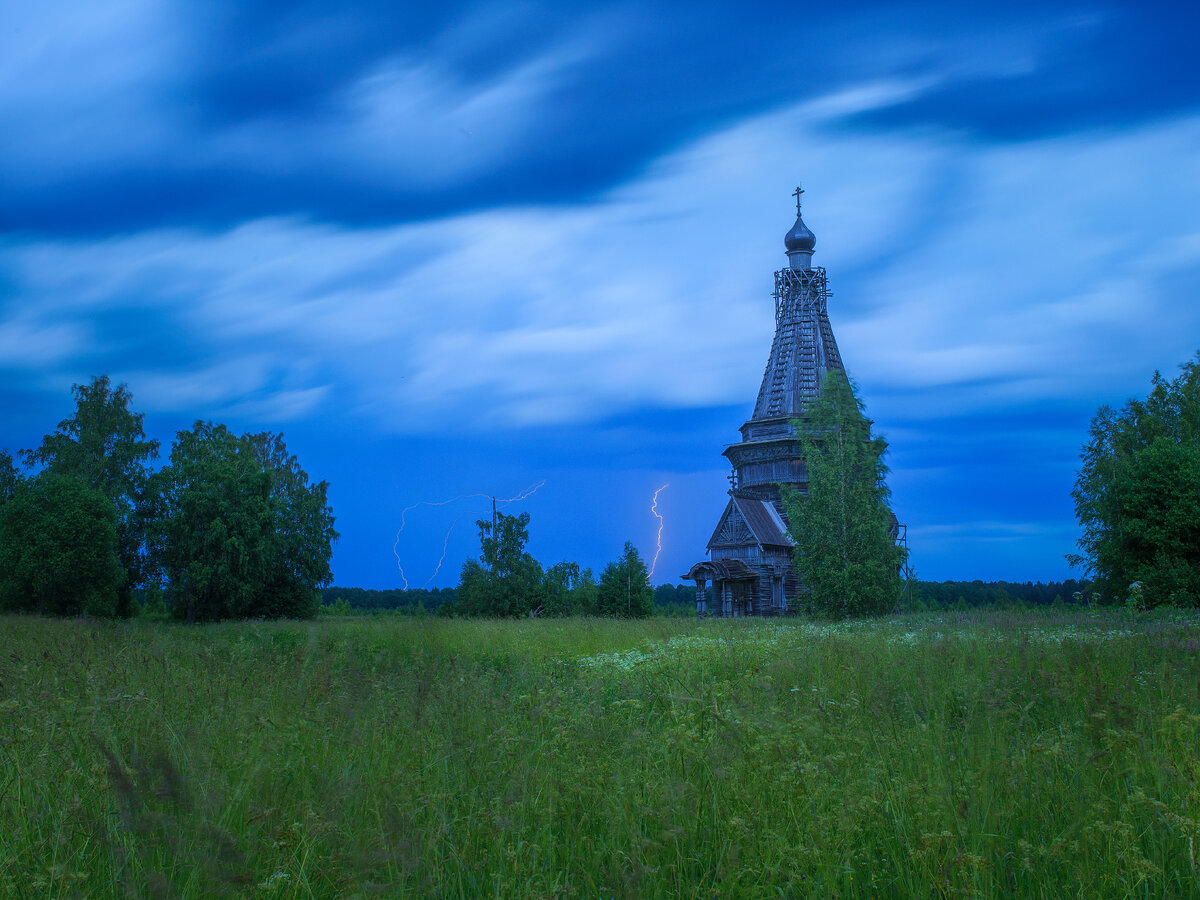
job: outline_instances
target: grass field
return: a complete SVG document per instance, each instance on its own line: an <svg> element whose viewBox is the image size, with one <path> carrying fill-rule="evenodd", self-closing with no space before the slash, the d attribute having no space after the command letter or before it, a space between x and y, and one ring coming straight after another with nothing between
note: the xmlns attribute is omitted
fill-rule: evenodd
<svg viewBox="0 0 1200 900"><path fill-rule="evenodd" d="M490 622L395 618L195 627L0 617L0 897L86 897L1047 897L1183 897L1200 895L1200 619L1192 613L1067 612L930 614L857 624L695 620Z"/></svg>

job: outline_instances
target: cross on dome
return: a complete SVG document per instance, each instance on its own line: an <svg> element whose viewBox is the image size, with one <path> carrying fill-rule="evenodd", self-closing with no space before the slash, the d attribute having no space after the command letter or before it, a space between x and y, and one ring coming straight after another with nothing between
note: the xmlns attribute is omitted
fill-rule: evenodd
<svg viewBox="0 0 1200 900"><path fill-rule="evenodd" d="M801 216L801 197L804 192L803 188L798 185L792 195L796 198L797 214L797 219L791 230L784 236L785 247L794 268L808 269L812 253L815 247L816 239L814 234L804 223Z"/></svg>

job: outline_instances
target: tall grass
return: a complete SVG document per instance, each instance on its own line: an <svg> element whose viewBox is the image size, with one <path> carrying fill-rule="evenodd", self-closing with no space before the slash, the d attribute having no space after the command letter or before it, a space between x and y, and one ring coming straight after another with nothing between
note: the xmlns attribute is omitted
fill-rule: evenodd
<svg viewBox="0 0 1200 900"><path fill-rule="evenodd" d="M480 622L397 618L200 627L1 618L0 659L0 897L364 897L370 896L523 897L933 897L1194 896L1200 893L1195 844L1200 836L1200 624L1194 615L1085 612L913 616L851 625L697 620Z"/></svg>

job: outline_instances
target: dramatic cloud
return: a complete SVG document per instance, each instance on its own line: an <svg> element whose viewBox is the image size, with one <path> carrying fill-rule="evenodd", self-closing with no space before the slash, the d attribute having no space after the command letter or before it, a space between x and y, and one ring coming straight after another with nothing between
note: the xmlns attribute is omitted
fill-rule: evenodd
<svg viewBox="0 0 1200 900"><path fill-rule="evenodd" d="M805 183L805 214L835 293L829 309L844 357L891 442L896 506L933 562L926 574L1058 574L1072 533L1069 490L1083 429L1097 405L1144 392L1151 372L1190 358L1200 331L1200 157L1200 96L1186 10L1173 28L1126 5L981 5L951 17L935 3L748 14L695 4L653 19L636 7L560 9L496 5L427 9L317 1L285 17L252 3L192 7L125 0L74 9L59 3L16 9L0 39L0 406L26 442L35 418L50 428L71 384L103 371L132 385L139 406L174 428L203 416L308 435L345 514L347 580L378 584L390 578L389 505L411 503L404 491L477 489L482 482L522 487L555 470L563 482L538 495L557 541L549 556L611 544L643 525L646 485L685 485L664 500L689 531L669 534L662 571L683 570L701 550L723 487L720 452L754 398L772 334L771 272L781 265L795 182Z"/></svg>
<svg viewBox="0 0 1200 900"><path fill-rule="evenodd" d="M256 401L267 385L294 400L279 405L276 417L307 415L322 400L358 410L382 430L423 431L456 422L489 428L599 420L634 408L734 405L753 395L771 330L770 271L782 263L780 236L789 224L788 173L808 179L809 220L818 235L817 261L828 265L836 294L831 311L848 363L871 397L887 398L885 419L971 414L1087 392L1092 385L1145 377L1168 347L1184 359L1200 313L1174 296L1180 282L1200 280L1200 213L1186 199L1200 193L1200 120L1185 120L1116 135L1096 134L992 149L929 130L875 137L835 127L848 115L909 97L920 83L872 83L742 123L664 157L642 177L583 207L500 209L417 224L353 230L295 220L260 220L223 232L156 231L103 241L11 242L0 254L22 300L8 332L64 336L52 361L71 369L69 331L85 327L95 311L155 309L174 325L160 339L184 344L204 392L150 390L148 400L183 412L203 397L212 413ZM102 365L135 382L152 378L118 350ZM237 377L212 376L210 359L231 354L240 361ZM45 365L45 341L30 340L29 365Z"/></svg>

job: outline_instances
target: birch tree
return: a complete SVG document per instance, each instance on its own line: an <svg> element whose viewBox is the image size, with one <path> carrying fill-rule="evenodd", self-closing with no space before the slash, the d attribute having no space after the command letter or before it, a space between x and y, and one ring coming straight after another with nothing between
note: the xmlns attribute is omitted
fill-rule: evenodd
<svg viewBox="0 0 1200 900"><path fill-rule="evenodd" d="M870 434L870 423L849 379L838 371L823 378L820 396L810 405L803 420L794 422L807 466L808 494L781 485L794 548L793 559L803 590L798 602L802 612L825 617L842 618L891 613L902 592L903 551L894 541L894 518L889 508L890 492L886 484L885 441Z"/></svg>

